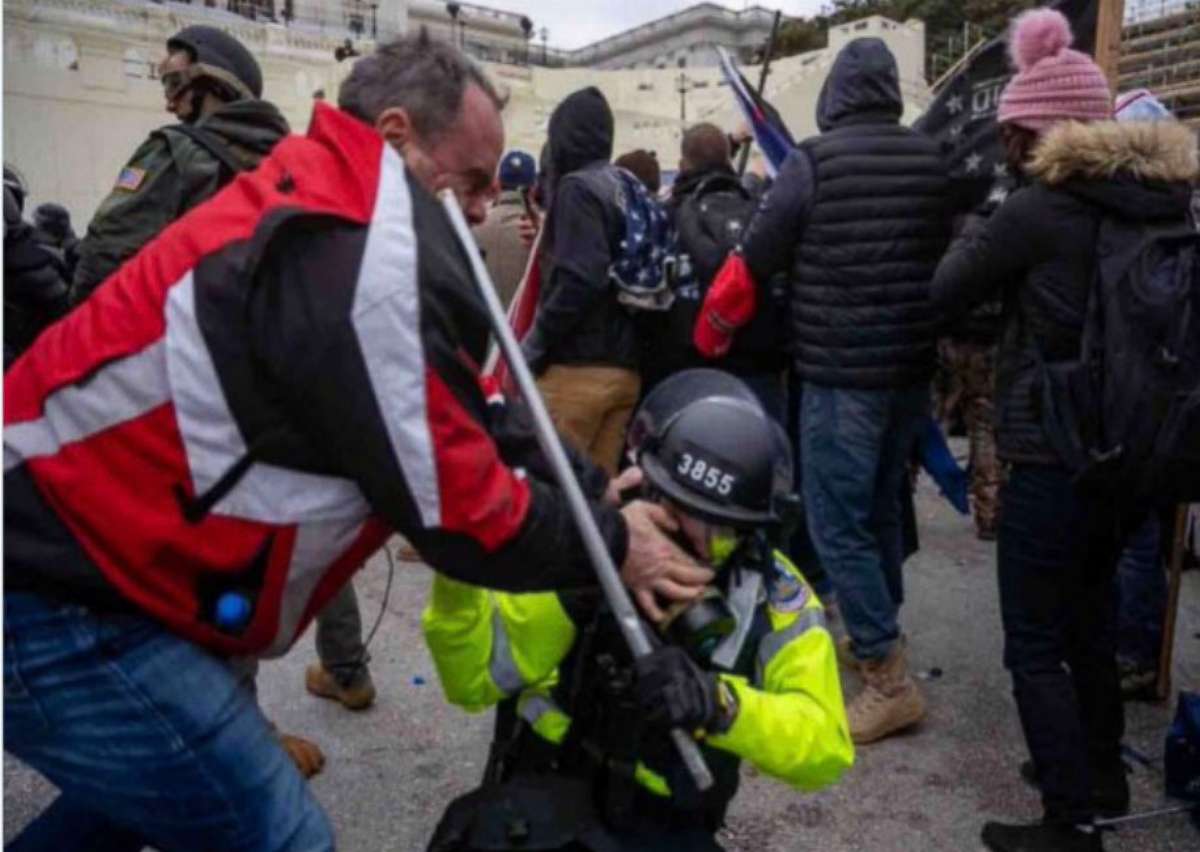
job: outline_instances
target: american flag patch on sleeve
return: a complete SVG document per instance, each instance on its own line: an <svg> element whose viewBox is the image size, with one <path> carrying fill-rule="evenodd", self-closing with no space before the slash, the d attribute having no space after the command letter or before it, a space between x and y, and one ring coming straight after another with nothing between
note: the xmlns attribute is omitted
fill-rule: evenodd
<svg viewBox="0 0 1200 852"><path fill-rule="evenodd" d="M121 170L116 183L115 188L130 191L136 191L141 185L146 175L145 170L132 167L126 167Z"/></svg>

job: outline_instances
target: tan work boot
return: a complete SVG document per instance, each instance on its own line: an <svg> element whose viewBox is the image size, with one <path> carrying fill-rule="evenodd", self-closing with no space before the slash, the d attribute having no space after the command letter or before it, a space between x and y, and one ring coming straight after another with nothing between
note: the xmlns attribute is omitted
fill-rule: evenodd
<svg viewBox="0 0 1200 852"><path fill-rule="evenodd" d="M897 642L887 657L878 661L863 661L861 671L865 684L864 688L847 706L847 715L852 741L860 745L876 741L921 721L926 712L925 700L907 670L906 653L904 642Z"/></svg>
<svg viewBox="0 0 1200 852"><path fill-rule="evenodd" d="M322 770L325 762L325 758L321 750L315 743L296 736L276 732L280 744L304 777L310 778Z"/></svg>
<svg viewBox="0 0 1200 852"><path fill-rule="evenodd" d="M839 638L835 646L838 663L852 673L863 676L865 661L861 660L854 654L851 636L846 635ZM906 653L907 644L906 635L901 635L898 640L898 644L902 652Z"/></svg>
<svg viewBox="0 0 1200 852"><path fill-rule="evenodd" d="M851 672L861 675L863 668L863 661L859 660L853 653L851 636L846 635L837 640L836 645L836 654L838 663Z"/></svg>
<svg viewBox="0 0 1200 852"><path fill-rule="evenodd" d="M308 665L305 681L307 690L313 695L337 701L350 710L358 711L369 707L375 699L376 691L366 665L360 666L352 682L347 686L343 686L334 675L319 662Z"/></svg>

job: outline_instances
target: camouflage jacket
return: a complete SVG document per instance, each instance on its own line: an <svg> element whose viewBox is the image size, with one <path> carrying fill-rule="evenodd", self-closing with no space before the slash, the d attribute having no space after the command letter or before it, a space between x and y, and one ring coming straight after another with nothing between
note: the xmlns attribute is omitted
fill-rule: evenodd
<svg viewBox="0 0 1200 852"><path fill-rule="evenodd" d="M233 177L232 169L207 148L189 135L186 127L172 124L152 132L120 172L110 194L98 208L79 247L79 256L72 283L72 303L81 302L124 262L174 220L213 195ZM242 169L252 169L290 131L287 122L275 106L263 100L247 100L228 103L193 126L225 147Z"/></svg>

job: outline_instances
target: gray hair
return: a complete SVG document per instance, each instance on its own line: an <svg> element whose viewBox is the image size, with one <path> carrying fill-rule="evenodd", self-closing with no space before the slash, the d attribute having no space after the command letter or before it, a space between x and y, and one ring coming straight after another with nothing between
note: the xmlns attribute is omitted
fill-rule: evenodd
<svg viewBox="0 0 1200 852"><path fill-rule="evenodd" d="M493 85L476 64L451 45L431 38L424 26L418 34L401 37L378 46L374 53L358 60L339 89L338 107L372 126L381 113L390 108L399 107L406 110L416 132L425 139L434 140L455 124L460 112L464 94L469 84L477 85L500 110L505 103Z"/></svg>

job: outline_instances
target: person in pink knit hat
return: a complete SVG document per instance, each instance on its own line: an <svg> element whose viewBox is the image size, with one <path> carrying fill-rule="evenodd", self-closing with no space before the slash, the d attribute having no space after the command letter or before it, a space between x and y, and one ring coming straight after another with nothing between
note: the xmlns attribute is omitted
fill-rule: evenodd
<svg viewBox="0 0 1200 852"><path fill-rule="evenodd" d="M1095 818L1127 813L1131 799L1119 752L1124 723L1115 653L1114 571L1125 539L1145 518L1144 505L1094 496L1076 487L1073 472L1058 453L1042 418L1048 378L1078 361L1088 296L1097 272L1110 277L1117 250L1098 252L1100 226L1117 221L1128 233L1186 224L1191 182L1199 171L1194 137L1176 122L1115 122L1107 79L1091 58L1071 48L1073 37L1067 20L1055 10L1037 9L1016 18L1009 43L1016 73L1002 94L998 117L1009 164L1023 182L989 219L971 222L940 263L931 286L931 301L951 320L987 299L1002 298L1004 326L996 359L995 408L997 455L1011 470L1002 491L997 546L1001 612L1005 638L1004 662L1011 674L1015 699L1031 760L1023 774L1040 788L1045 817L1031 826L989 822L981 832L985 846L998 852L1095 852L1104 848Z"/></svg>

